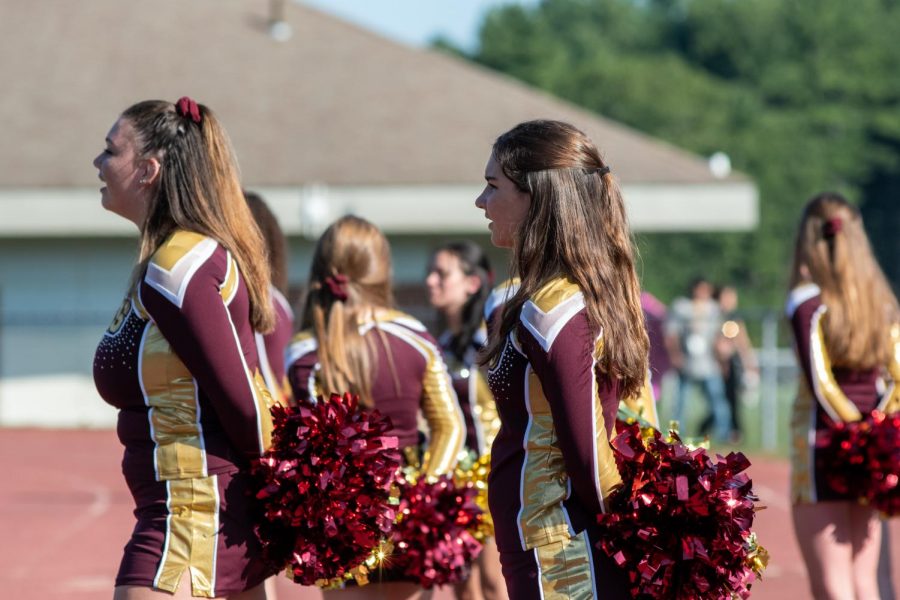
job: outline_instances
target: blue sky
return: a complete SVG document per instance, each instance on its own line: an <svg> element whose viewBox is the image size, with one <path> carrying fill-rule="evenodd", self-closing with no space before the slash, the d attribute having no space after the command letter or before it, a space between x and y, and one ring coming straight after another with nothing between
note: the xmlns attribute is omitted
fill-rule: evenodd
<svg viewBox="0 0 900 600"><path fill-rule="evenodd" d="M425 46L434 36L441 34L467 49L473 49L476 44L478 29L485 11L490 7L508 4L534 4L536 0L293 0L302 4L310 5L372 30L392 39L414 46Z"/></svg>

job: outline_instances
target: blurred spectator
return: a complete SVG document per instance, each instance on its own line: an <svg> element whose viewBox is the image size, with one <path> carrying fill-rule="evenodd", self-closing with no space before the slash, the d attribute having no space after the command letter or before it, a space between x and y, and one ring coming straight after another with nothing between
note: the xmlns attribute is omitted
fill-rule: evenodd
<svg viewBox="0 0 900 600"><path fill-rule="evenodd" d="M759 379L759 375L756 357L748 334L746 325L737 312L738 302L738 294L736 288L727 285L719 288L716 294L723 321L720 335L717 340L715 349L724 382L724 391L731 413L731 424L730 441L739 441L743 432L739 422L738 399L743 388L755 386ZM700 431L705 434L712 428L714 420L711 412L701 424Z"/></svg>
<svg viewBox="0 0 900 600"><path fill-rule="evenodd" d="M705 278L697 278L691 283L691 298L677 298L673 303L666 322L666 344L673 368L677 370L679 377L673 419L678 421L682 433L687 433L683 422L686 401L690 388L700 386L713 417L713 436L718 442L727 440L731 427L731 413L724 391L724 386L718 361L715 354L716 341L720 334L722 323L721 311L713 298L713 287Z"/></svg>

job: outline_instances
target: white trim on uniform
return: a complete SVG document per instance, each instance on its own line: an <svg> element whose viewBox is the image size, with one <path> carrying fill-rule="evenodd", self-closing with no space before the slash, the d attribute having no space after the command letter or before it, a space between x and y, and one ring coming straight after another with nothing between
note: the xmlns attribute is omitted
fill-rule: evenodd
<svg viewBox="0 0 900 600"><path fill-rule="evenodd" d="M555 340L564 327L577 313L585 307L584 295L581 291L577 293L559 303L547 312L542 311L533 301L529 300L523 305L520 315L520 320L539 343L545 352L549 351Z"/></svg>
<svg viewBox="0 0 900 600"><path fill-rule="evenodd" d="M151 261L148 265L144 280L152 287L178 307L182 307L187 288L194 274L213 254L218 246L217 242L210 238L205 238L199 242L177 261L170 271Z"/></svg>
<svg viewBox="0 0 900 600"><path fill-rule="evenodd" d="M808 283L796 287L790 292L786 302L785 311L788 318L791 318L800 305L821 293L820 289L816 284Z"/></svg>

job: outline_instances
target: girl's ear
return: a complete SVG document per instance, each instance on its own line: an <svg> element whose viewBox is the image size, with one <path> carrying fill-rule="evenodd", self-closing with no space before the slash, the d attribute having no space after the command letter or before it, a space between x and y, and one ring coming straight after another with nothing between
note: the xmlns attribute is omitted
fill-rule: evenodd
<svg viewBox="0 0 900 600"><path fill-rule="evenodd" d="M471 275L467 275L465 279L465 288L466 294L470 296L478 292L482 284L481 280L477 275L473 274Z"/></svg>
<svg viewBox="0 0 900 600"><path fill-rule="evenodd" d="M142 159L139 164L139 168L141 171L140 183L144 185L152 185L155 183L159 176L161 168L160 162L155 158L149 158L147 159Z"/></svg>

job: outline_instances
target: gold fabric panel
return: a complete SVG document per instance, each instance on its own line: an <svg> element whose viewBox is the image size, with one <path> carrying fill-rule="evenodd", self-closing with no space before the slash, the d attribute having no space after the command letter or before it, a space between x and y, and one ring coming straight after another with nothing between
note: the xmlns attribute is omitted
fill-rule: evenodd
<svg viewBox="0 0 900 600"><path fill-rule="evenodd" d="M225 279L220 287L220 296L226 301L232 297L235 292L239 282L237 265L236 262L229 252L227 255L227 267Z"/></svg>
<svg viewBox="0 0 900 600"><path fill-rule="evenodd" d="M639 415L656 429L660 429L658 414L656 408L656 402L654 397L649 372L639 395L634 397L624 398L621 400L629 410Z"/></svg>
<svg viewBox="0 0 900 600"><path fill-rule="evenodd" d="M215 575L214 570L216 551L219 504L216 476L171 481L167 482L168 502L170 513L167 526L165 553L153 586L172 593L176 592L185 568L189 568L193 596L215 598Z"/></svg>
<svg viewBox="0 0 900 600"><path fill-rule="evenodd" d="M533 296L532 301L545 314L565 300L581 291L576 283L565 277L560 277L551 281L543 287Z"/></svg>
<svg viewBox="0 0 900 600"><path fill-rule="evenodd" d="M810 436L814 427L814 399L805 379L801 379L796 400L793 405L790 426L791 496L793 503L808 503L815 502L815 493L812 468L813 470L810 442Z"/></svg>
<svg viewBox="0 0 900 600"><path fill-rule="evenodd" d="M174 352L156 325L151 323L146 330L140 361L141 381L149 411L153 439L156 445L155 454L158 481L206 476L205 453L203 449L197 411L195 382L191 374Z"/></svg>
<svg viewBox="0 0 900 600"><path fill-rule="evenodd" d="M894 349L892 357L887 369L890 376L893 381L893 385L890 396L885 400L883 411L889 413L900 411L900 324L894 324L891 329L891 337Z"/></svg>
<svg viewBox="0 0 900 600"><path fill-rule="evenodd" d="M131 299L126 297L113 319L107 330L107 333L114 335L122 326L132 310Z"/></svg>
<svg viewBox="0 0 900 600"><path fill-rule="evenodd" d="M272 442L273 423L270 409L276 402L265 383L265 381L258 368L253 375L253 383L256 389L257 413L258 411L260 422L260 429L259 434L262 441L262 447L264 451L270 449Z"/></svg>
<svg viewBox="0 0 900 600"><path fill-rule="evenodd" d="M544 600L595 600L592 565L585 531L573 538L540 546L535 549L536 557L540 571L540 586Z"/></svg>
<svg viewBox="0 0 900 600"><path fill-rule="evenodd" d="M485 452L489 452L493 442L501 426L501 422L494 398L487 382L477 365L472 365L470 373L471 380L470 393L474 393L473 413L482 426L485 448Z"/></svg>
<svg viewBox="0 0 900 600"><path fill-rule="evenodd" d="M605 513L605 502L611 493L621 485L621 478L616 465L614 451L609 443L616 431L606 431L602 400L599 395L599 385L597 379L596 367L593 373L594 397L593 415L596 434L595 442L597 446L595 460L597 465L596 484L601 493L602 507ZM631 409L642 414L652 412L653 421L658 429L658 418L656 418L655 404L648 372L641 395ZM602 334L597 336L593 359L598 361L604 350L605 342ZM649 401L650 405L644 405Z"/></svg>
<svg viewBox="0 0 900 600"><path fill-rule="evenodd" d="M153 255L152 262L167 271L171 271L181 258L182 258L199 243L206 239L204 235L197 233L183 230L179 230L172 234L159 248Z"/></svg>
<svg viewBox="0 0 900 600"><path fill-rule="evenodd" d="M529 365L526 372L528 383L527 401L531 421L526 442L526 459L523 467L522 504L518 518L520 531L526 548L531 548L569 539L569 528L560 504L568 495L568 480L561 450L555 443L556 435L549 403L543 391L539 379Z"/></svg>
<svg viewBox="0 0 900 600"><path fill-rule="evenodd" d="M811 333L810 359L812 375L816 383L824 407L831 417L836 415L842 421L856 421L862 418L861 414L854 404L846 397L834 378L830 359L827 352L821 320L816 321L815 328Z"/></svg>
<svg viewBox="0 0 900 600"><path fill-rule="evenodd" d="M454 467L465 440L465 425L449 375L441 357L435 348L415 340L410 336L410 341L417 344L428 356L423 382L422 410L431 432L431 438L423 460L423 472L428 476L438 476L451 472Z"/></svg>

